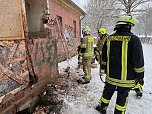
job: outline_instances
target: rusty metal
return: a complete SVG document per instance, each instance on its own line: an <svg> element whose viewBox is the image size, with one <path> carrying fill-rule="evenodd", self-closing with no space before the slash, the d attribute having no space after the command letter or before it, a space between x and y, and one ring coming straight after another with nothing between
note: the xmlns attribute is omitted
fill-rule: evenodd
<svg viewBox="0 0 152 114"><path fill-rule="evenodd" d="M55 26L57 23L55 20L51 19L50 21L49 19L48 25L51 27Z"/></svg>
<svg viewBox="0 0 152 114"><path fill-rule="evenodd" d="M27 66L29 73L29 81L30 79L29 85L31 85L37 82L38 80L38 78L36 74L35 75L34 67L32 63L33 63L31 57L29 50L29 46L28 48L29 43L27 42L29 42L29 38L27 37L25 41L26 50L27 56L27 58L28 62L27 60L28 64L27 63L28 67Z"/></svg>

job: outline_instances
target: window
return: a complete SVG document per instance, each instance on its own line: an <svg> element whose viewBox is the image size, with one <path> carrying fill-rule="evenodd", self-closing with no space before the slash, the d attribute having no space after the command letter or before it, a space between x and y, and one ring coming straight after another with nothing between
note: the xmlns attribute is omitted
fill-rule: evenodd
<svg viewBox="0 0 152 114"><path fill-rule="evenodd" d="M62 29L62 17L57 15L57 19Z"/></svg>
<svg viewBox="0 0 152 114"><path fill-rule="evenodd" d="M73 31L73 35L75 39L76 37L76 21L73 21L74 28Z"/></svg>
<svg viewBox="0 0 152 114"><path fill-rule="evenodd" d="M46 35L46 33L44 31L43 19L42 19L44 15L44 12L48 10L47 7L47 0L25 0L26 17L27 18L28 32L30 37L45 37Z"/></svg>

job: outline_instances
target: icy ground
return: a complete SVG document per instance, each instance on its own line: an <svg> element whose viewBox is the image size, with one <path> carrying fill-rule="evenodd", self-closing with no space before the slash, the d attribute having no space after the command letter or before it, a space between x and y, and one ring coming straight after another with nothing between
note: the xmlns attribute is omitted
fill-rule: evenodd
<svg viewBox="0 0 152 114"><path fill-rule="evenodd" d="M66 98L64 98L65 105L63 110L62 113L63 114L99 114L94 108L98 103L100 97L102 93L104 85L101 81L99 77L98 70L100 68L95 68L93 69L92 70L92 79L90 83L85 85L78 84L76 87L70 89L69 93ZM126 114L152 114L152 45L148 44L144 44L143 46L145 62L145 83L143 87L143 92L144 90L143 97L140 99L136 99L134 90L133 92L132 90L129 97L129 101L127 109ZM59 69L61 73L62 71L62 69L67 67L69 64L71 68L70 71L71 73L72 71L72 77L81 78L82 72L81 70L78 74L75 69L77 66L77 59L78 58L74 57L68 62L66 61L59 63ZM116 91L115 94L113 96L107 111L107 114L113 114L115 105L116 95ZM75 82L70 82L73 83L77 83Z"/></svg>

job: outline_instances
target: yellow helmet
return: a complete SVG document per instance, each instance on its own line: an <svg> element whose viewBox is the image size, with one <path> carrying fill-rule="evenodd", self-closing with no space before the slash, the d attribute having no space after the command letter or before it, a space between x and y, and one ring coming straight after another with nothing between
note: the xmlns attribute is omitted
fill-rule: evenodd
<svg viewBox="0 0 152 114"><path fill-rule="evenodd" d="M90 35L91 33L90 27L86 26L82 29L82 34L85 35Z"/></svg>
<svg viewBox="0 0 152 114"><path fill-rule="evenodd" d="M100 34L104 34L102 35L106 34L106 29L104 28L99 28L98 33Z"/></svg>
<svg viewBox="0 0 152 114"><path fill-rule="evenodd" d="M133 27L137 21L136 19L133 19L131 15L127 15L129 16L121 16L118 20L116 24L117 25L129 24L130 23Z"/></svg>

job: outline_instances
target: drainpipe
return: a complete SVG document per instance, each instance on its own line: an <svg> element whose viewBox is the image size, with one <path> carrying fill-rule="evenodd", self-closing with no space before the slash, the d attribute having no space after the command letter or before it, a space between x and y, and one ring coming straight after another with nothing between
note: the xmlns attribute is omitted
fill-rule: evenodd
<svg viewBox="0 0 152 114"><path fill-rule="evenodd" d="M80 20L80 42L81 40L81 31L82 33L81 26L81 21L85 18L85 14Z"/></svg>

